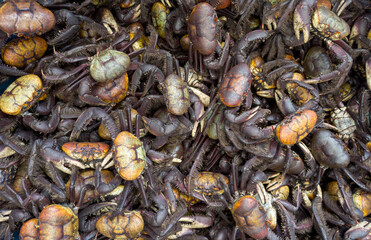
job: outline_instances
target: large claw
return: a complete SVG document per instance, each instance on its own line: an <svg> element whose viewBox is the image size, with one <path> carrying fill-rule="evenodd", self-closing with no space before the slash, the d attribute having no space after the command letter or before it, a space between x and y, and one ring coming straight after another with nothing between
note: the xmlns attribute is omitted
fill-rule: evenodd
<svg viewBox="0 0 371 240"><path fill-rule="evenodd" d="M293 24L295 35L297 39L300 39L300 32L303 31L304 39L304 43L308 42L309 40L310 35L311 15L313 9L316 3L316 1L312 0L305 0L300 2L299 3L294 10Z"/></svg>

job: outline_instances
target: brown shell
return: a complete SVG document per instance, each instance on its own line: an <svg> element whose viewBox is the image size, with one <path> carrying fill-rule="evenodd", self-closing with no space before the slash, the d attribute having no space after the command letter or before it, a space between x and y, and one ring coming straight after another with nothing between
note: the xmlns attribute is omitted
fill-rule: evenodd
<svg viewBox="0 0 371 240"><path fill-rule="evenodd" d="M213 53L217 46L216 33L217 35L217 16L215 11L211 5L207 3L198 3L193 9L190 15L188 23L188 33L191 41L195 47L201 54L206 55Z"/></svg>
<svg viewBox="0 0 371 240"><path fill-rule="evenodd" d="M146 164L146 157L144 148L142 143L139 139L129 132L125 131L119 133L114 141L115 151L115 156L114 158L115 162L115 166L121 177L125 180L131 181L137 179L142 172Z"/></svg>
<svg viewBox="0 0 371 240"><path fill-rule="evenodd" d="M285 118L276 128L276 135L278 139L282 144L287 145L293 145L297 143L307 136L313 129L316 123L317 119L317 115L314 111L310 110L303 110L296 113Z"/></svg>
<svg viewBox="0 0 371 240"><path fill-rule="evenodd" d="M231 68L223 79L219 90L219 94L220 98L225 105L229 107L235 107L241 105L241 104L247 95L247 93L250 89L252 79L251 75L250 68L246 63L241 63Z"/></svg>
<svg viewBox="0 0 371 240"><path fill-rule="evenodd" d="M92 95L97 96L103 101L107 103L118 103L123 100L126 96L128 88L128 74L125 72L122 76L110 81L103 83L98 83L92 90Z"/></svg>
<svg viewBox="0 0 371 240"><path fill-rule="evenodd" d="M185 51L189 51L190 45L190 39L188 34L184 35L180 40L180 44L183 50Z"/></svg>
<svg viewBox="0 0 371 240"><path fill-rule="evenodd" d="M46 41L42 38L37 36L30 38L17 38L12 40L5 45L1 53L1 57L6 64L20 68L24 68L26 66L30 63L35 61L39 59L43 56L47 49L47 45Z"/></svg>
<svg viewBox="0 0 371 240"><path fill-rule="evenodd" d="M314 98L314 97L310 92L309 90L297 85L296 83L286 83L286 88L291 100L292 99L295 102L300 106L302 106L308 102L310 100ZM304 77L302 73L293 73L292 79L295 80L301 81L304 80Z"/></svg>
<svg viewBox="0 0 371 240"><path fill-rule="evenodd" d="M247 195L238 199L233 205L231 211L236 224L240 229L251 237L255 239L264 239L268 232L268 226L266 222L266 218L264 213L259 207L258 203L254 197Z"/></svg>
<svg viewBox="0 0 371 240"><path fill-rule="evenodd" d="M41 34L47 32L53 28L56 22L54 14L49 10L45 8L38 3L34 0L11 0L6 3L0 8L0 29L9 35L14 34L29 36L36 34Z"/></svg>
<svg viewBox="0 0 371 240"><path fill-rule="evenodd" d="M96 228L99 233L109 238L114 239L130 239L135 237L140 234L144 227L144 223L143 219L141 215L138 211L125 211L112 219L112 211L100 217L96 224Z"/></svg>
<svg viewBox="0 0 371 240"><path fill-rule="evenodd" d="M78 218L75 214L70 208L57 204L53 204L48 206L42 210L39 216L39 223L38 221L39 229L39 240L61 239L68 240L73 240L79 237L78 226Z"/></svg>

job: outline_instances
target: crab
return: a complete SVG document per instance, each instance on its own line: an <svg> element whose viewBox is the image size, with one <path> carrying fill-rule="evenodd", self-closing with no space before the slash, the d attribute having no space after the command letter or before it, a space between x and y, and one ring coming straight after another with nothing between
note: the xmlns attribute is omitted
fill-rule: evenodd
<svg viewBox="0 0 371 240"><path fill-rule="evenodd" d="M313 32L318 35L335 41L340 40L345 37L350 33L350 27L344 20L339 17L333 12L324 6L317 6L317 1L307 0L299 2L294 11L293 22L294 32L297 39L300 39L300 32L303 31L303 37L304 43L308 42L310 37L311 27L313 27Z"/></svg>
<svg viewBox="0 0 371 240"><path fill-rule="evenodd" d="M312 84L322 83L327 82L333 79L336 79L336 84L335 82L333 87L324 88L327 89L319 94L323 95L335 92L343 85L348 74L352 66L353 62L352 58L342 47L335 43L329 40L325 40L326 45L329 51L330 55L334 57L335 61L340 62L335 69L331 69L331 62L322 48L315 47L311 50L313 51L309 51L305 59L304 67L307 77L313 77L310 79L306 79L304 82ZM315 62L320 61L324 64L320 67ZM314 71L318 71L316 75L314 75Z"/></svg>
<svg viewBox="0 0 371 240"><path fill-rule="evenodd" d="M226 125L226 132L232 142L240 149L245 149L249 152L256 154L259 147L266 150L261 157L271 158L273 162L278 161L280 155L275 153L282 152L282 148L285 148L286 159L285 164L284 173L287 173L293 157L290 147L300 142L299 146L304 153L311 169L305 174L303 170L303 176L307 175L307 177L314 173L314 160L305 145L300 143L315 127L321 124L321 121L317 121L318 116L314 109L319 98L318 92L311 85L295 80L286 80L278 82L278 87L284 83L297 84L297 87L301 87L308 90L314 97L300 107L294 107L292 101L280 90L284 87L279 87L275 94L278 105L283 113L286 117L281 121L273 125L269 125L265 118L272 112L269 110L257 107L242 113L236 115L236 110L229 112L225 116L228 121ZM278 157L275 161L274 156ZM254 158L255 161L260 158Z"/></svg>

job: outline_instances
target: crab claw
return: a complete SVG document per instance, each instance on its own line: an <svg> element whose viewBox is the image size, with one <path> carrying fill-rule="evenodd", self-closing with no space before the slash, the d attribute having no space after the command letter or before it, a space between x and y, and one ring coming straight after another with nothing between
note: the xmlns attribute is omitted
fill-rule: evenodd
<svg viewBox="0 0 371 240"><path fill-rule="evenodd" d="M296 38L300 40L300 32L303 31L304 39L304 43L308 42L309 40L310 35L311 15L313 9L316 3L316 1L312 0L304 0L299 3L296 7L294 12L293 23L294 30Z"/></svg>
<svg viewBox="0 0 371 240"><path fill-rule="evenodd" d="M270 180L267 186L267 190L269 191L273 191L285 185L284 183L285 181L285 175L283 174L279 174L279 173L274 175L271 177L275 177L271 180Z"/></svg>
<svg viewBox="0 0 371 240"><path fill-rule="evenodd" d="M275 30L277 27L277 22L274 15L272 11L267 10L268 14L263 14L263 24L267 26L268 30Z"/></svg>
<svg viewBox="0 0 371 240"><path fill-rule="evenodd" d="M371 25L371 13L367 13L363 15L357 18L358 19L354 22L349 38L349 45L352 46L355 40L358 44L358 48L362 48L361 44L360 43L361 39L359 38L366 38L369 29Z"/></svg>
<svg viewBox="0 0 371 240"><path fill-rule="evenodd" d="M9 216L11 212L11 210L0 210L0 222L4 222L9 220Z"/></svg>
<svg viewBox="0 0 371 240"><path fill-rule="evenodd" d="M272 206L272 203L274 200L271 194L268 193L265 189L264 185L260 182L259 182L256 187L260 201L265 211L268 224L272 230L276 228L277 224L277 213L276 209Z"/></svg>
<svg viewBox="0 0 371 240"><path fill-rule="evenodd" d="M213 225L213 220L214 220L211 216L197 215L193 215L189 216L184 216L179 219L179 221L184 228L205 228L209 227Z"/></svg>

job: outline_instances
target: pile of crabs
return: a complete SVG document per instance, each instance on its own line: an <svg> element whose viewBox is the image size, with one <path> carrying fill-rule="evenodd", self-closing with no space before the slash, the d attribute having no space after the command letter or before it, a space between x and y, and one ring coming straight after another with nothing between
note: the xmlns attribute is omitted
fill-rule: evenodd
<svg viewBox="0 0 371 240"><path fill-rule="evenodd" d="M371 125L370 104L371 98L371 2L366 0L198 0L105 0L99 1L37 0L10 0L0 3L0 43L1 47L0 84L4 88L0 96L0 239L219 239L371 239Z"/></svg>

